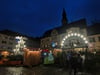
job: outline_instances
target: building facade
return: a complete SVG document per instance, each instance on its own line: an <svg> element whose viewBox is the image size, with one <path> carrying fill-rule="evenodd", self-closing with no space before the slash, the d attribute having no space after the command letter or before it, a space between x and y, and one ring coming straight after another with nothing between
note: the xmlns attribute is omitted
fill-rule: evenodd
<svg viewBox="0 0 100 75"><path fill-rule="evenodd" d="M94 23L93 25L89 26L87 32L88 30L88 34L89 44L89 49L93 51L93 50L100 51L100 26L99 28L100 24L100 23Z"/></svg>
<svg viewBox="0 0 100 75"><path fill-rule="evenodd" d="M24 51L21 50L26 47L29 48L33 49L36 48L40 48L40 42L39 44L40 39L34 38L24 35L23 35L19 33L8 30L2 30L4 31L0 31L0 49L1 51L4 50L8 51L13 52L16 54L20 54Z"/></svg>
<svg viewBox="0 0 100 75"><path fill-rule="evenodd" d="M96 51L100 50L100 34L98 34L94 35L88 36L90 44L89 45L90 50L93 50L91 51L96 50Z"/></svg>
<svg viewBox="0 0 100 75"><path fill-rule="evenodd" d="M41 38L41 42L40 47L43 49L47 49L62 48L67 48L65 49L76 48L78 51L78 49L83 50L84 50L85 47L85 50L87 46L88 50L92 50L92 51L96 50L100 50L100 26L99 28L100 24L100 23L96 23L90 26L87 26L86 20L85 19L81 19L77 21L71 22L73 23L68 23L68 19L67 19L65 10L63 8L62 18L61 23L62 21L62 25L59 27L46 31L42 39Z"/></svg>
<svg viewBox="0 0 100 75"><path fill-rule="evenodd" d="M16 41L13 39L16 39L12 36L10 36L3 34L0 33L0 50L8 50L9 51L15 48L13 47L16 45Z"/></svg>
<svg viewBox="0 0 100 75"><path fill-rule="evenodd" d="M40 44L41 48L45 49L46 48L50 49L57 48L64 48L68 49L74 47L75 46L77 48L81 47L85 47L88 42L87 33L87 27L85 19L83 19L70 23L69 24L67 19L65 10L63 8L62 19L62 25L59 27L49 30L46 32L45 33L42 39L41 40L41 46Z"/></svg>

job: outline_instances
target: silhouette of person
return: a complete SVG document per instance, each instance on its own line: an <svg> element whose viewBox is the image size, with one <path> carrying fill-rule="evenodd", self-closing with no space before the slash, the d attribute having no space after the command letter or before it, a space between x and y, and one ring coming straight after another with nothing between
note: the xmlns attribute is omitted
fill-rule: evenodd
<svg viewBox="0 0 100 75"><path fill-rule="evenodd" d="M82 64L83 60L80 54L79 53L77 59L78 63L77 68L78 66L78 72L82 72Z"/></svg>
<svg viewBox="0 0 100 75"><path fill-rule="evenodd" d="M78 57L77 59L77 53L72 53L71 57L69 61L69 67L70 65L69 70L69 75L72 75L74 72L74 75L76 75L78 66L78 59L77 61Z"/></svg>

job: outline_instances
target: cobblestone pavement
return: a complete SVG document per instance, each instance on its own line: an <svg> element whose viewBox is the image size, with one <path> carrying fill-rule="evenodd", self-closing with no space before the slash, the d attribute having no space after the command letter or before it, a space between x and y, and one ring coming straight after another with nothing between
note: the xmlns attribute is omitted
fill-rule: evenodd
<svg viewBox="0 0 100 75"><path fill-rule="evenodd" d="M0 67L0 75L69 75L66 69L63 69L55 67L49 66L50 67L46 66L38 66L30 68L20 67ZM84 75L89 75L87 74L81 74Z"/></svg>

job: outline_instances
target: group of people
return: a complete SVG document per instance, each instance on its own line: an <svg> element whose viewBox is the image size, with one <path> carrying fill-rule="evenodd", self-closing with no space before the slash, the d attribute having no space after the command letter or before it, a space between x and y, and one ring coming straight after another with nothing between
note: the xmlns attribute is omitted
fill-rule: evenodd
<svg viewBox="0 0 100 75"><path fill-rule="evenodd" d="M68 52L67 56L67 60L68 64L67 62L69 69L69 75L74 75L72 74L77 75L77 73L82 73L83 69L83 68L85 57L79 53L73 52Z"/></svg>
<svg viewBox="0 0 100 75"><path fill-rule="evenodd" d="M83 55L83 54L72 51L68 51L66 54L66 52L62 52L62 54L58 54L58 57L60 58L55 57L52 53L51 50L50 52L46 54L44 52L43 54L43 58L42 56L43 60L42 58L43 64L54 64L58 63L61 68L62 65L66 66L63 64L66 64L69 71L69 75L74 75L72 74L77 75L77 73L82 73L85 59L85 55ZM66 61L64 61L65 58ZM67 57L66 58L66 56L67 56Z"/></svg>

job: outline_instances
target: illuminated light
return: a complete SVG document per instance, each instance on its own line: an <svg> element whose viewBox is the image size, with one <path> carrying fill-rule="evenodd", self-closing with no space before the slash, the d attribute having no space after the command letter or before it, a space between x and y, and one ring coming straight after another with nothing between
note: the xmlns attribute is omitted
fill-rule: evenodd
<svg viewBox="0 0 100 75"><path fill-rule="evenodd" d="M23 40L22 39L20 43L23 44L24 44Z"/></svg>
<svg viewBox="0 0 100 75"><path fill-rule="evenodd" d="M62 40L65 41L67 39L65 38Z"/></svg>
<svg viewBox="0 0 100 75"><path fill-rule="evenodd" d="M73 33L69 34L66 36L65 37L62 41L61 44L61 49L64 44L65 39L69 38L71 36L76 36L81 38L81 40L82 38L85 44L89 43L88 42L86 37L83 37L85 36L78 33ZM78 45L74 44L74 48L75 47Z"/></svg>
<svg viewBox="0 0 100 75"><path fill-rule="evenodd" d="M19 38L22 39L22 37Z"/></svg>
<svg viewBox="0 0 100 75"><path fill-rule="evenodd" d="M64 40L61 42L64 43Z"/></svg>
<svg viewBox="0 0 100 75"><path fill-rule="evenodd" d="M47 55L47 53L44 53L44 55Z"/></svg>
<svg viewBox="0 0 100 75"><path fill-rule="evenodd" d="M26 45L24 45L24 47L25 49Z"/></svg>
<svg viewBox="0 0 100 75"><path fill-rule="evenodd" d="M2 54L0 55L4 55L4 57L8 56L9 54L9 52L8 51L4 51L0 53Z"/></svg>
<svg viewBox="0 0 100 75"><path fill-rule="evenodd" d="M16 45L16 48L20 46L18 45Z"/></svg>
<svg viewBox="0 0 100 75"><path fill-rule="evenodd" d="M74 48L75 47L78 45L74 44Z"/></svg>
<svg viewBox="0 0 100 75"><path fill-rule="evenodd" d="M70 34L68 34L68 37L70 37Z"/></svg>
<svg viewBox="0 0 100 75"><path fill-rule="evenodd" d="M74 33L75 37L77 34L78 33Z"/></svg>
<svg viewBox="0 0 100 75"><path fill-rule="evenodd" d="M61 46L63 46L64 41L62 41Z"/></svg>
<svg viewBox="0 0 100 75"><path fill-rule="evenodd" d="M69 36L64 37L67 39L68 37Z"/></svg>
<svg viewBox="0 0 100 75"><path fill-rule="evenodd" d="M88 42L89 41L85 41L86 45Z"/></svg>
<svg viewBox="0 0 100 75"><path fill-rule="evenodd" d="M71 33L71 37L72 36L75 34Z"/></svg>
<svg viewBox="0 0 100 75"><path fill-rule="evenodd" d="M63 46L63 43L60 45Z"/></svg>
<svg viewBox="0 0 100 75"><path fill-rule="evenodd" d="M77 36L80 36L80 34L77 34Z"/></svg>
<svg viewBox="0 0 100 75"><path fill-rule="evenodd" d="M60 42L63 44L64 42L65 41Z"/></svg>
<svg viewBox="0 0 100 75"><path fill-rule="evenodd" d="M86 38L83 38L83 40L86 40Z"/></svg>
<svg viewBox="0 0 100 75"><path fill-rule="evenodd" d="M18 43L15 47L15 51L14 49L15 54L17 54L21 53L20 50L21 48L25 48L26 47L24 39L24 37L20 36L15 37L16 39L17 41L18 39L17 43Z"/></svg>
<svg viewBox="0 0 100 75"><path fill-rule="evenodd" d="M21 38L18 36L14 38L19 39Z"/></svg>
<svg viewBox="0 0 100 75"><path fill-rule="evenodd" d="M82 38L83 38L83 35L79 36Z"/></svg>
<svg viewBox="0 0 100 75"><path fill-rule="evenodd" d="M25 41L22 42L25 43Z"/></svg>
<svg viewBox="0 0 100 75"><path fill-rule="evenodd" d="M96 54L96 52L92 52L95 54Z"/></svg>
<svg viewBox="0 0 100 75"><path fill-rule="evenodd" d="M18 49L17 49L18 51L20 50Z"/></svg>
<svg viewBox="0 0 100 75"><path fill-rule="evenodd" d="M18 41L18 43L21 43L21 41Z"/></svg>
<svg viewBox="0 0 100 75"><path fill-rule="evenodd" d="M16 50L17 49L12 50L15 52Z"/></svg>

